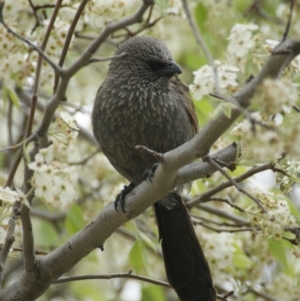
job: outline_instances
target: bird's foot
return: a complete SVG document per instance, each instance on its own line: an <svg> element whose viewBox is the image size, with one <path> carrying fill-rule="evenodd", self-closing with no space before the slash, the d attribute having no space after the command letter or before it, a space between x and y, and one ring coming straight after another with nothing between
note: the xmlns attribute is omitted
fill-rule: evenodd
<svg viewBox="0 0 300 301"><path fill-rule="evenodd" d="M125 199L128 194L134 189L134 184L132 183L129 185L124 185L124 187L119 194L118 194L114 203L115 210L118 211L118 206L120 206L124 214L125 212L126 214L125 209Z"/></svg>
<svg viewBox="0 0 300 301"><path fill-rule="evenodd" d="M152 167L150 169L146 169L143 174L143 177L144 181L150 181L152 184L152 179L154 176L156 170L159 164L160 163L154 163Z"/></svg>

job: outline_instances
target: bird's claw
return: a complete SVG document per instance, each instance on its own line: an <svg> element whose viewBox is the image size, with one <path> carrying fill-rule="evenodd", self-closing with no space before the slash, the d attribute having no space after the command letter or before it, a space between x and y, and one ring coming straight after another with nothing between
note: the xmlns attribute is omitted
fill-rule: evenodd
<svg viewBox="0 0 300 301"><path fill-rule="evenodd" d="M155 162L157 163L154 163L152 167L150 168L152 169L146 169L143 174L143 177L144 181L149 181L153 184L152 179L154 176L156 170L159 164L160 163Z"/></svg>
<svg viewBox="0 0 300 301"><path fill-rule="evenodd" d="M124 187L119 194L118 194L114 203L115 210L118 211L118 206L120 206L124 214L125 212L126 214L125 207L125 199L128 194L134 189L134 184L132 183L129 185L124 185Z"/></svg>

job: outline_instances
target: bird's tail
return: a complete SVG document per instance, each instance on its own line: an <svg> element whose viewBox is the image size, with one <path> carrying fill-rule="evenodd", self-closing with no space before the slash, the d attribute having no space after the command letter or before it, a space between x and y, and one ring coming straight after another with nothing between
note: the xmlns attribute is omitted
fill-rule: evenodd
<svg viewBox="0 0 300 301"><path fill-rule="evenodd" d="M174 204L173 209L167 209L160 200L155 205L155 210L158 226L160 239L162 242L162 247L165 266L167 277L169 282L175 290L181 301L216 301L216 294L213 285L209 267L196 235L187 210L180 195L173 193L168 196L168 202L171 197Z"/></svg>

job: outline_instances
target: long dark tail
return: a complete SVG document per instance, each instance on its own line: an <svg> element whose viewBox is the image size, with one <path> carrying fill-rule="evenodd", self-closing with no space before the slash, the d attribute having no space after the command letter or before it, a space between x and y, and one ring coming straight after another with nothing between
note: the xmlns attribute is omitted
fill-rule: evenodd
<svg viewBox="0 0 300 301"><path fill-rule="evenodd" d="M189 215L180 195L173 193L167 197L172 200L176 204L173 209L169 210L160 202L155 203L155 210L163 253L166 272L168 280L177 293L181 301L216 301L216 294L213 285L208 264L206 260L202 249L197 238L192 224Z"/></svg>

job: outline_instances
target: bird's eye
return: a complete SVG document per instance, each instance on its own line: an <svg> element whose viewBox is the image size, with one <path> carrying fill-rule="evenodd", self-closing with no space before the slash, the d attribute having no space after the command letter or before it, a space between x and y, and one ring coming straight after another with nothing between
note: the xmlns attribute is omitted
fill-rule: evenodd
<svg viewBox="0 0 300 301"><path fill-rule="evenodd" d="M152 70L158 70L166 66L166 64L160 61L149 61L147 62L149 66Z"/></svg>

